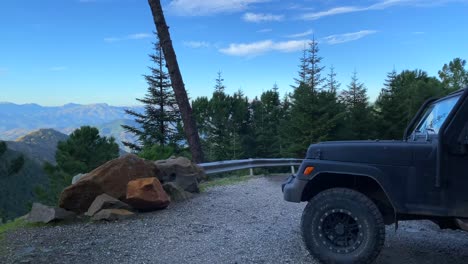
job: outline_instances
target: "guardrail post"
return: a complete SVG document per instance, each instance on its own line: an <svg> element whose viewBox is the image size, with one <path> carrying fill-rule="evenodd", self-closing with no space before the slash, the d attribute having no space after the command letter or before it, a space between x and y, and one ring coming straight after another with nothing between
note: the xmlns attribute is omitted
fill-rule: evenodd
<svg viewBox="0 0 468 264"><path fill-rule="evenodd" d="M291 170L292 174L295 174L295 170L294 166L291 166Z"/></svg>
<svg viewBox="0 0 468 264"><path fill-rule="evenodd" d="M253 168L248 169L250 170L250 176L253 176L254 175L253 170Z"/></svg>

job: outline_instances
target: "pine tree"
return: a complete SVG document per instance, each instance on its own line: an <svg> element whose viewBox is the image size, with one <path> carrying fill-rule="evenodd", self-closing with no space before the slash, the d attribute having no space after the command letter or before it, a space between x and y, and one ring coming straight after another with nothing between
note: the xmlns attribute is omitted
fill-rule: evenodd
<svg viewBox="0 0 468 264"><path fill-rule="evenodd" d="M253 114L253 124L254 124L256 148L255 156L261 158L275 158L280 157L281 148L280 127L282 108L276 83L272 89L262 93L260 100L255 100L253 104L255 104L255 110Z"/></svg>
<svg viewBox="0 0 468 264"><path fill-rule="evenodd" d="M367 90L363 83L359 82L356 70L351 77L351 81L346 90L342 91L340 98L346 108L346 113L345 122L347 129L347 139L354 139L352 140L361 139L359 140L372 138L374 130L371 117L371 110L368 101Z"/></svg>
<svg viewBox="0 0 468 264"><path fill-rule="evenodd" d="M288 129L289 122L291 118L291 101L290 103L291 94L287 93L285 94L284 94L283 98L280 103L280 116L278 121L279 127L278 131L280 140L279 143L280 143L279 150L279 157L290 157L289 153L289 127Z"/></svg>
<svg viewBox="0 0 468 264"><path fill-rule="evenodd" d="M301 56L300 60L299 71L298 73L299 77L294 79L298 87L301 83L306 83L308 79L309 59L308 61L307 50L304 46L302 58Z"/></svg>
<svg viewBox="0 0 468 264"><path fill-rule="evenodd" d="M323 58L318 55L319 49L317 40L316 42L314 37L313 40L309 43L309 47L307 51L308 55L307 59L308 67L306 71L307 77L307 83L312 91L313 92L317 91L322 89L322 85L325 79L320 76L325 67L319 65Z"/></svg>
<svg viewBox="0 0 468 264"><path fill-rule="evenodd" d="M401 139L406 127L419 108L428 98L441 96L447 93L440 81L434 77L429 77L427 73L421 70L412 70L414 71L405 70L399 74L389 73L385 86L382 90L376 102L376 109L378 121L379 133L378 137L384 139Z"/></svg>
<svg viewBox="0 0 468 264"><path fill-rule="evenodd" d="M250 126L249 122L250 118L249 105L248 99L240 89L231 97L231 110L230 119L228 119L228 124L229 134L231 138L231 142L229 148L231 154L230 159L234 159L247 158L249 154L245 151L249 147L247 143L247 137L250 133Z"/></svg>
<svg viewBox="0 0 468 264"><path fill-rule="evenodd" d="M215 88L215 92L224 92L225 89L224 80L222 77L222 72L220 71L218 71L217 75L218 75L215 81L216 81Z"/></svg>
<svg viewBox="0 0 468 264"><path fill-rule="evenodd" d="M204 154L202 150L201 142L195 121L185 87L175 52L170 35L169 28L167 25L160 0L148 0L156 28L158 37L162 42L162 48L167 61L167 66L178 106L179 106L185 134L193 162L200 163L204 161Z"/></svg>
<svg viewBox="0 0 468 264"><path fill-rule="evenodd" d="M232 98L224 92L225 87L223 81L224 81L219 71L218 75L212 96L209 101L208 114L209 119L206 121L207 125L207 135L206 140L208 149L204 151L208 156L208 160L214 161L217 160L229 160L232 154L230 150L231 141L230 134L230 124L232 117L231 102Z"/></svg>
<svg viewBox="0 0 468 264"><path fill-rule="evenodd" d="M137 144L126 142L122 142L127 146L136 151L140 151L144 148L150 148L156 144L162 147L169 146L177 150L180 145L178 142L184 138L180 130L181 124L181 118L179 109L175 99L169 78L169 76L165 70L165 61L160 44L155 42L155 53L148 56L156 67L149 67L151 74L144 77L148 85L148 91L144 98L137 98L138 101L144 104L145 112L141 114L131 110L126 110L126 113L135 117L135 121L139 124L139 128L126 125L121 126L127 131L134 134L137 138Z"/></svg>
<svg viewBox="0 0 468 264"><path fill-rule="evenodd" d="M283 125L286 128L281 132L285 137L285 143L288 147L289 156L303 157L309 144L337 138L340 133L340 126L343 115L341 104L338 102L336 92L332 90L330 91L326 89L327 84L324 85L325 79L321 77L324 67L320 65L322 58L318 55L319 50L317 42L314 40L309 43L309 47L307 51L307 59L308 66L306 71L307 77L306 83L301 83L294 91L291 95L290 108L287 114L288 118ZM301 70L298 75L302 76Z"/></svg>
<svg viewBox="0 0 468 264"><path fill-rule="evenodd" d="M440 79L441 79L445 89L449 92L456 91L460 89L468 87L468 72L465 68L466 64L466 60L459 58L455 58L447 64L444 64L442 70L438 72Z"/></svg>
<svg viewBox="0 0 468 264"><path fill-rule="evenodd" d="M381 139L386 139L391 138L394 133L395 129L391 129L392 125L398 117L399 113L396 97L398 93L396 78L397 78L397 73L394 68L391 72L387 73L387 78L385 79L384 86L381 91L374 105L374 109L376 118L377 137Z"/></svg>
<svg viewBox="0 0 468 264"><path fill-rule="evenodd" d="M341 85L336 79L336 74L335 69L332 65L330 68L330 73L327 75L326 84L325 86L328 92L336 94L339 89Z"/></svg>

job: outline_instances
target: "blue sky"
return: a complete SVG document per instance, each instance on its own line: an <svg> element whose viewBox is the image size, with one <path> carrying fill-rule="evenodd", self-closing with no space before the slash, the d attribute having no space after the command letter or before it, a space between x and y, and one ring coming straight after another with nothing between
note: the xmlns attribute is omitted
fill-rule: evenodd
<svg viewBox="0 0 468 264"><path fill-rule="evenodd" d="M319 43L323 66L334 66L343 89L349 81L352 73L356 69L359 78L367 87L372 100L377 96L387 73L394 68L398 71L420 68L435 76L444 64L456 57L468 59L468 35L466 31L468 8L468 0L351 0L347 1L321 0L282 1L278 0L162 0L171 35L188 93L192 98L211 95L217 73L221 69L229 94L241 89L250 99L277 84L281 95L291 91L304 44L314 36ZM87 104L100 102L116 105L136 105L135 98L145 94L146 86L142 74L148 73L147 67L151 65L148 56L152 49L154 25L147 1L143 0L5 0L0 3L0 100L18 103L36 103L44 105L61 105L70 102Z"/></svg>

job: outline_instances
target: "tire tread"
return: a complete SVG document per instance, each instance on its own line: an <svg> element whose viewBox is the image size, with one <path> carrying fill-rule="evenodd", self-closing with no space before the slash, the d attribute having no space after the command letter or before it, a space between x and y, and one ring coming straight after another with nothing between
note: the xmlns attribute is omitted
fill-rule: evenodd
<svg viewBox="0 0 468 264"><path fill-rule="evenodd" d="M339 199L350 199L364 205L369 211L376 222L378 233L374 235L377 237L376 246L372 253L360 262L364 264L372 263L376 259L384 245L385 237L385 224L381 212L373 201L361 192L346 188L333 188L321 192L312 198L308 203L305 208L301 218L301 223L304 223L305 219L314 212L314 207L317 201L324 202ZM306 228L304 224L301 224L302 239L310 253L314 252L313 248L311 248L305 237ZM328 263L328 259L321 259L319 254L315 254L314 257L318 258L322 262Z"/></svg>

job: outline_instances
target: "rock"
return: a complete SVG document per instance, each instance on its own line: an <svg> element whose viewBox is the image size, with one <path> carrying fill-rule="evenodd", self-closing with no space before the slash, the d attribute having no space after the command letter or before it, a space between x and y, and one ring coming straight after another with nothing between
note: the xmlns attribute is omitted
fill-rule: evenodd
<svg viewBox="0 0 468 264"><path fill-rule="evenodd" d="M79 181L79 180L87 175L88 174L80 174L82 173L75 175L72 179L72 184L74 184Z"/></svg>
<svg viewBox="0 0 468 264"><path fill-rule="evenodd" d="M135 155L130 154L110 161L90 172L73 185L69 186L60 194L59 207L79 213L85 213L98 195L105 193L120 200L124 200L126 196L127 183L132 180L142 178L157 177L160 173L157 167L151 162L140 158Z"/></svg>
<svg viewBox="0 0 468 264"><path fill-rule="evenodd" d="M111 221L129 218L130 217L134 215L134 213L124 209L103 209L94 215L91 219L91 220L96 221L106 220L107 221Z"/></svg>
<svg viewBox="0 0 468 264"><path fill-rule="evenodd" d="M188 176L177 175L175 183L185 190L185 191L193 193L199 193L200 191L197 178L196 177Z"/></svg>
<svg viewBox="0 0 468 264"><path fill-rule="evenodd" d="M205 179L206 177L204 170L195 163L191 162L189 159L182 157L175 158L171 158L166 160L160 160L155 162L155 164L161 172L161 176L159 178L163 183L170 182L175 182L186 191L193 192L199 192L198 182L202 179Z"/></svg>
<svg viewBox="0 0 468 264"><path fill-rule="evenodd" d="M24 215L18 218L18 219L23 220L27 220L29 217L29 213L28 213Z"/></svg>
<svg viewBox="0 0 468 264"><path fill-rule="evenodd" d="M98 212L101 210L106 209L122 209L131 210L131 207L127 204L104 193L96 197L95 199L89 208L85 215L89 216L93 216Z"/></svg>
<svg viewBox="0 0 468 264"><path fill-rule="evenodd" d="M61 208L51 207L38 203L34 203L27 219L28 222L36 223L40 222L44 223L48 223L53 221L66 220L71 220L76 216L75 213L65 210Z"/></svg>
<svg viewBox="0 0 468 264"><path fill-rule="evenodd" d="M158 179L153 177L154 178L147 178L134 180L129 182L127 186L127 192L126 201L134 208L145 211L155 210L159 209L163 209L167 207L170 203L170 199L162 187L161 183Z"/></svg>
<svg viewBox="0 0 468 264"><path fill-rule="evenodd" d="M184 201L190 199L193 195L192 193L184 191L182 188L175 183L173 182L170 182L163 184L163 188L165 191L170 197L171 201L177 202L180 201Z"/></svg>

